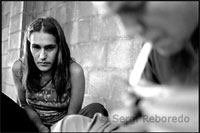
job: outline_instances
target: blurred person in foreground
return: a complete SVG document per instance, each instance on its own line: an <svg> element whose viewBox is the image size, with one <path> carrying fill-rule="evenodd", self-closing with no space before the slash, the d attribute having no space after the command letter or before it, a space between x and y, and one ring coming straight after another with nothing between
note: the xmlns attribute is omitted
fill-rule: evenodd
<svg viewBox="0 0 200 133"><path fill-rule="evenodd" d="M142 112L143 116L138 120L131 124L121 127L120 131L197 131L199 123L198 116L198 108L199 64L199 18L198 9L199 7L198 2L144 2L107 2L112 12L116 13L121 19L127 31L128 36L132 37L139 33L144 40L144 42L148 41L153 44L153 49L151 52L140 82L137 87L131 89L135 91L129 93L130 95L129 100L134 100L136 94L141 100L137 107L132 105L128 108L139 108ZM184 120L180 121L182 116ZM138 30L135 29L139 26ZM134 96L130 96L134 93ZM130 113L129 115L134 115Z"/></svg>

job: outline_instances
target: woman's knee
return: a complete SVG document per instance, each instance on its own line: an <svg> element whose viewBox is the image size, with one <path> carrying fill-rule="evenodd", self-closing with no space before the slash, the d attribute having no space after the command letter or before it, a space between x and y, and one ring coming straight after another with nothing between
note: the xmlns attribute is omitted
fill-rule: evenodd
<svg viewBox="0 0 200 133"><path fill-rule="evenodd" d="M107 111L103 105L99 103L93 103L89 105L91 109L92 109L96 112L101 113L105 116L108 116L108 112Z"/></svg>
<svg viewBox="0 0 200 133"><path fill-rule="evenodd" d="M87 116L91 118L93 117L95 113L100 113L104 115L104 116L108 116L108 112L107 111L103 105L99 103L92 103L88 105L82 109L79 113L80 114Z"/></svg>

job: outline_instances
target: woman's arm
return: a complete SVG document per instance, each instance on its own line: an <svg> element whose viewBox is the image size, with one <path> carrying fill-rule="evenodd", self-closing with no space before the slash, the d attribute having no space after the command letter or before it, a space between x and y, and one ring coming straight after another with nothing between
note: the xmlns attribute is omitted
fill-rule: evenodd
<svg viewBox="0 0 200 133"><path fill-rule="evenodd" d="M44 126L37 113L27 104L25 96L25 91L22 86L22 84L20 72L21 67L22 63L18 60L16 61L15 61L12 67L12 73L15 85L17 89L18 98L20 103L20 105L23 109L24 108L28 115L31 121L35 124L39 131L44 132L49 131L49 129L45 126Z"/></svg>
<svg viewBox="0 0 200 133"><path fill-rule="evenodd" d="M71 79L72 90L71 91L71 97L68 110L68 115L73 114L77 114L80 110L82 106L84 96L85 86L85 81L84 72L82 68L79 64L75 63L72 63L70 67Z"/></svg>

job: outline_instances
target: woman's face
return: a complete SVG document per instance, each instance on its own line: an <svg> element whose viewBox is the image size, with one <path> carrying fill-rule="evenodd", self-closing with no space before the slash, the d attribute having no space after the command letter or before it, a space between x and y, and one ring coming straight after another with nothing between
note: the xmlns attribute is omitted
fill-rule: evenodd
<svg viewBox="0 0 200 133"><path fill-rule="evenodd" d="M45 72L49 71L52 67L56 57L58 49L58 46L56 42L56 38L52 35L47 33L41 32L33 32L30 36L30 48L32 55L34 59L34 61L37 67L40 71Z"/></svg>

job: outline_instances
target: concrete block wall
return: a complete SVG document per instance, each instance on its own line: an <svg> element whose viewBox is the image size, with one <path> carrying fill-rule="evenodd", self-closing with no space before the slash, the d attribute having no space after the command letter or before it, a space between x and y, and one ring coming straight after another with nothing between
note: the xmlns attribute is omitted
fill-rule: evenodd
<svg viewBox="0 0 200 133"><path fill-rule="evenodd" d="M44 1L36 2L25 2L26 17L24 17L24 22L26 26L32 19L43 16L51 16L57 19L62 26L68 43L71 51L72 57L83 67L86 81L86 87L84 100L83 105L84 106L94 102L102 103L108 110L109 112L114 109L118 108L123 107L123 101L121 101L120 97L122 93L127 92L129 86L128 86L126 82L132 69L138 54L141 47L140 45L140 40L137 38L129 38L124 35L119 22L116 16L111 16L105 19L102 19L102 14L98 12L97 8L95 6L92 2L82 2L78 1L72 2L66 2L62 1L56 2L52 1L48 2ZM6 29L4 31L6 34ZM6 44L6 41L3 42Z"/></svg>
<svg viewBox="0 0 200 133"><path fill-rule="evenodd" d="M21 1L15 2L10 2L12 1L7 2L3 1L5 2L2 2L2 41L1 39L2 45L2 92L9 96L9 97L15 101L17 101L16 90L13 81L11 70L11 68L13 61L20 57L21 52L22 48L21 46L23 30L23 24L24 6L24 2L19 2Z"/></svg>

